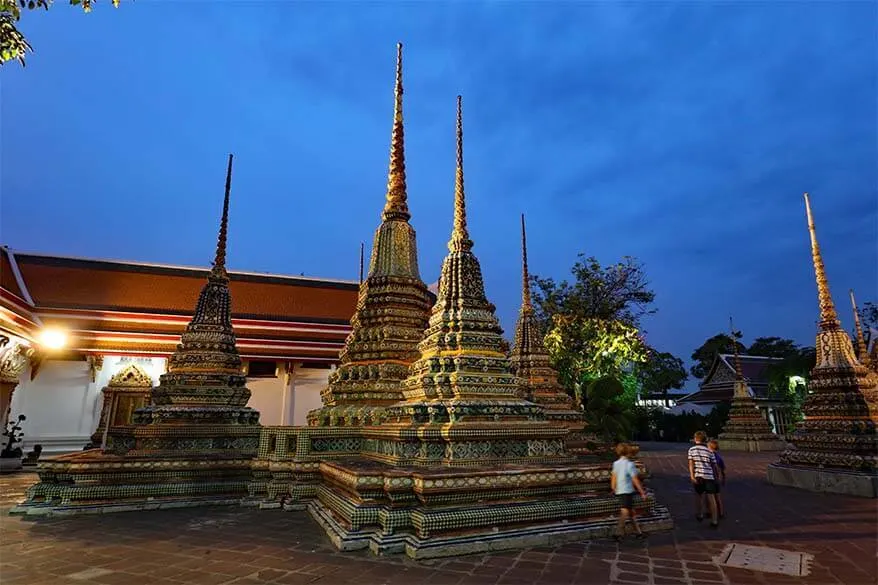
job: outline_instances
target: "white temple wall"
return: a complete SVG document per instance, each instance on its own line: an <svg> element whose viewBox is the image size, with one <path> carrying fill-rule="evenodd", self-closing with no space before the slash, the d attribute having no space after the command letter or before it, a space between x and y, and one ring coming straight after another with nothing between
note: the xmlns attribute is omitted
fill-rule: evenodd
<svg viewBox="0 0 878 585"><path fill-rule="evenodd" d="M97 424L102 406L102 389L117 372L130 363L135 363L142 367L153 379L154 384L158 382L158 377L164 370L164 358L147 358L107 356L101 368L96 370L93 382L89 363L84 361L47 360L42 363L34 380L30 380L30 370L25 371L13 396L10 414L10 421L23 413L27 418L21 426L24 434L23 449L26 453L36 444L42 444L44 454L56 454L81 450L88 441Z"/></svg>
<svg viewBox="0 0 878 585"><path fill-rule="evenodd" d="M27 418L21 426L24 434L22 447L25 453L36 444L42 444L45 456L82 450L96 428L103 405L102 390L113 376L130 363L135 363L148 373L156 386L165 368L165 358L106 356L100 369L96 369L94 383L89 363L85 361L46 360L42 363L34 380L30 380L29 366L22 374L21 381L13 394L9 420L13 420L23 413ZM307 412L322 407L320 392L328 383L329 369L301 368L297 363L289 377L283 374L273 378L249 378L247 384L252 396L247 405L260 411L260 422L264 425L307 425Z"/></svg>
<svg viewBox="0 0 878 585"><path fill-rule="evenodd" d="M320 408L323 404L319 393L327 386L330 369L297 369L293 394L294 403L292 424L296 426L307 426L307 415L310 411Z"/></svg>
<svg viewBox="0 0 878 585"><path fill-rule="evenodd" d="M251 393L250 401L246 405L260 412L260 425L283 425L283 400L284 376L274 378L248 378L247 386Z"/></svg>

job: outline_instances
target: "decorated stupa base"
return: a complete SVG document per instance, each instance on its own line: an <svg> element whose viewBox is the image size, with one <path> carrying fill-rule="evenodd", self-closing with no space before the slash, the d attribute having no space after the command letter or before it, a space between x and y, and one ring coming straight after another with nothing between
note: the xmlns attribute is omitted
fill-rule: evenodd
<svg viewBox="0 0 878 585"><path fill-rule="evenodd" d="M320 461L357 457L363 450L362 427L311 427L270 426L262 428L258 455L253 464L254 476L246 503L264 508L304 509L306 502L315 497L322 479L319 470Z"/></svg>
<svg viewBox="0 0 878 585"><path fill-rule="evenodd" d="M38 467L39 483L29 489L25 502L13 509L13 513L40 514L90 513L238 503L248 495L248 486L252 480L252 462L257 452L260 432L258 412L246 406L250 396L231 323L231 304L225 260L232 159L230 155L221 225L213 269L200 293L193 317L181 336L181 342L168 361L168 372L160 376L160 384L151 390L152 404L134 411L132 424L110 429L105 448L40 461Z"/></svg>
<svg viewBox="0 0 878 585"><path fill-rule="evenodd" d="M864 366L857 364L856 368L815 368L809 386L813 393L808 396L803 407L806 419L798 424L790 439L791 444L781 454L778 462L768 467L769 483L818 491L874 498L878 497L878 437L875 418L878 412L865 398L862 386L874 383L874 379L866 374Z"/></svg>
<svg viewBox="0 0 878 585"><path fill-rule="evenodd" d="M324 529L336 547L346 551L369 548L374 554L405 554L412 558L423 559L558 544L592 538L605 538L612 534L618 519L618 501L609 488L610 463L559 465L503 465L472 468L417 468L386 465L359 459L321 463L320 470L324 481L308 508L312 516ZM672 521L668 510L657 505L650 491L645 499L635 498L640 525L645 532L671 529Z"/></svg>
<svg viewBox="0 0 878 585"><path fill-rule="evenodd" d="M830 293L807 194L805 199L820 310L819 330L816 341L816 364L811 373L809 391L802 408L804 417L790 438L791 444L780 456L779 461L768 468L768 481L773 484L826 492L873 498L878 497L878 435L875 430L878 423L878 378L857 360L851 339L841 325Z"/></svg>

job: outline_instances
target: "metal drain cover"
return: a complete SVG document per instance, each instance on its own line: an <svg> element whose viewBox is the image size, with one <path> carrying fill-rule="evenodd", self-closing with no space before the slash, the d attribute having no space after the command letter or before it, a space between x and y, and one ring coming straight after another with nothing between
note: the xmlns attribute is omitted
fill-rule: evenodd
<svg viewBox="0 0 878 585"><path fill-rule="evenodd" d="M738 544L728 544L715 560L722 566L732 567L799 577L810 575L810 562L815 558L811 554L772 548Z"/></svg>

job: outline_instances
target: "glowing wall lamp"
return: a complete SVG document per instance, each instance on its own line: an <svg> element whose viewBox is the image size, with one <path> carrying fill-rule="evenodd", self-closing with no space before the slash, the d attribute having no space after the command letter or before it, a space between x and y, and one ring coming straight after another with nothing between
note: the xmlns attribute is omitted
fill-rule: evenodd
<svg viewBox="0 0 878 585"><path fill-rule="evenodd" d="M67 342L67 335L64 331L54 328L48 328L41 331L39 337L40 345L46 349L53 350L58 350L63 348Z"/></svg>

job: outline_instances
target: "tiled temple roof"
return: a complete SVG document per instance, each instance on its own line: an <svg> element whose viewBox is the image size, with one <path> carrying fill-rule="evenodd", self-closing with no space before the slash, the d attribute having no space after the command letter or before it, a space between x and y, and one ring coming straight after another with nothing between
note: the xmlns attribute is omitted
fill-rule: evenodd
<svg viewBox="0 0 878 585"><path fill-rule="evenodd" d="M678 403L709 404L731 400L734 393L735 371L734 356L730 354L719 354L715 359L699 390L677 400ZM754 399L763 401L773 399L768 395L770 366L783 361L779 358L758 356L740 355L740 361L742 374Z"/></svg>
<svg viewBox="0 0 878 585"><path fill-rule="evenodd" d="M0 325L19 335L31 320L31 330L38 325L63 327L71 332L71 348L87 353L106 352L165 354L173 351L210 269L202 268L78 258L16 252L3 247L0 257ZM244 272L229 272L230 288L234 303L233 319L243 357L270 357L335 361L350 329L349 322L357 302L358 284L354 281L322 279Z"/></svg>

